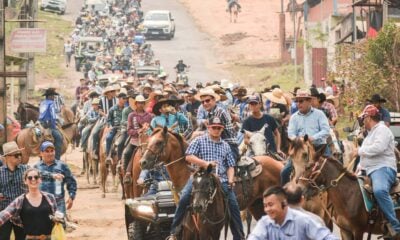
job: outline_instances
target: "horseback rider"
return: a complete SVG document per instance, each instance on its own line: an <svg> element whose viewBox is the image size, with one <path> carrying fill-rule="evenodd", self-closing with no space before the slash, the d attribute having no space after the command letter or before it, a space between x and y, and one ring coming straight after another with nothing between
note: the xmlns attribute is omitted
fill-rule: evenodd
<svg viewBox="0 0 400 240"><path fill-rule="evenodd" d="M367 102L368 101L375 106L379 110L381 119L379 120L383 121L389 128L391 120L390 113L387 109L382 106L387 100L379 95L380 94L373 94L370 99L367 99Z"/></svg>
<svg viewBox="0 0 400 240"><path fill-rule="evenodd" d="M120 130L122 117L122 112L125 107L126 102L127 100L127 96L126 94L121 92L117 95L118 101L116 105L115 105L109 110L108 117L107 121L109 126L111 127L111 131L107 133L106 142L106 157L107 155L106 163L110 163L112 162L111 155L111 147L114 138L117 133L118 130Z"/></svg>
<svg viewBox="0 0 400 240"><path fill-rule="evenodd" d="M97 121L102 116L101 114L105 115L99 111L99 106L100 100L97 98L93 98L95 99L91 100L92 108L88 111L86 115L86 119L88 123L82 131L81 145L82 149L86 149L87 147L87 141L90 134L90 132Z"/></svg>
<svg viewBox="0 0 400 240"><path fill-rule="evenodd" d="M145 105L147 101L142 95L137 95L130 105L134 110L129 114L127 122L128 135L130 136L130 141L128 145L125 149L123 153L123 165L125 172L124 183L131 183L132 179L131 178L131 171L127 170L128 165L133 153L137 147L141 144L139 136L141 134L147 134L150 124L152 118L153 118L152 114L145 111Z"/></svg>
<svg viewBox="0 0 400 240"><path fill-rule="evenodd" d="M234 167L236 164L236 160L232 154L230 146L221 137L222 133L224 129L224 125L222 121L217 115L209 119L207 127L208 133L196 138L191 142L186 151L186 160L194 165L205 168L210 164L217 169L216 173L220 179L223 192L227 198L231 217L230 226L234 240L239 240L244 239L243 226L240 217L240 212L237 200L233 188L235 183L234 180ZM177 228L184 218L185 212L190 203L192 188L192 184L193 178L190 178L181 192L181 197L175 212L174 219L171 228L171 234L168 240L176 240Z"/></svg>
<svg viewBox="0 0 400 240"><path fill-rule="evenodd" d="M169 99L164 98L159 100L153 107L153 113L157 116L152 119L150 124L152 128L161 127L167 126L171 131L176 133L180 133L180 125L188 126L189 121L182 112L178 112L175 107L178 103L180 106L183 102L183 100L178 98L172 95Z"/></svg>
<svg viewBox="0 0 400 240"><path fill-rule="evenodd" d="M201 101L202 105L199 109L197 118L199 127L202 125L207 126L210 119L216 116L221 120L224 127L221 138L228 143L231 149L234 159L238 160L239 156L239 152L236 135L236 132L234 128L230 114L224 109L216 103L220 100L220 96L211 89L206 88L200 90L196 97L197 100ZM204 115L200 111L201 107L203 109Z"/></svg>
<svg viewBox="0 0 400 240"><path fill-rule="evenodd" d="M277 127L277 123L273 117L267 114L261 112L262 102L258 96L250 96L247 101L247 102L250 107L251 112L251 116L247 117L244 121L242 126L242 130L245 130L251 132L255 132L261 130L265 126L264 134L267 141L265 143L270 151L275 152L281 155L284 155L280 148L281 142L281 137ZM248 143L248 139L245 137L245 143L249 144Z"/></svg>
<svg viewBox="0 0 400 240"><path fill-rule="evenodd" d="M295 99L299 110L290 117L288 128L288 136L291 140L297 137L303 137L307 134L309 139L312 143L316 151L323 148L328 149L330 148L326 148L326 141L330 133L329 134L330 129L328 120L325 114L321 111L312 107L311 103L312 99L311 95L309 90L298 90ZM281 173L281 182L282 186L290 181L290 176L292 169L292 160L289 158ZM329 155L329 152L325 152L325 155Z"/></svg>
<svg viewBox="0 0 400 240"><path fill-rule="evenodd" d="M61 155L62 148L63 142L63 136L57 128L57 122L58 118L57 114L54 100L55 96L60 95L52 88L48 88L42 96L45 96L45 100L40 103L39 110L39 119L38 119L43 127L51 130L51 135L53 136L56 154L55 155L56 159L60 159Z"/></svg>
<svg viewBox="0 0 400 240"><path fill-rule="evenodd" d="M107 115L110 109L113 106L117 103L117 100L115 96L116 92L115 88L112 86L107 86L103 91L103 95L100 99L100 103L99 107L100 109L100 113L102 116L102 121L101 123L97 123L95 127L93 128L92 133L93 149L91 149L93 152L93 157L94 159L98 159L99 142L99 136L100 132L104 127L106 123L105 118Z"/></svg>
<svg viewBox="0 0 400 240"><path fill-rule="evenodd" d="M310 88L310 90L312 98L312 107L319 109L324 112L328 119L330 124L330 126L335 126L337 121L337 112L333 104L330 103L326 101L326 97L324 93L319 93L317 89L315 88Z"/></svg>
<svg viewBox="0 0 400 240"><path fill-rule="evenodd" d="M393 133L390 130L381 119L380 111L373 105L367 105L360 116L368 133L360 148L355 150L353 157L360 156L360 167L365 170L367 175L371 180L373 188L373 193L377 203L383 214L390 224L388 227L390 237L396 238L400 237L400 223L396 216L393 203L389 193L390 193L391 187L395 184L397 171L396 158L394 151L395 146Z"/></svg>

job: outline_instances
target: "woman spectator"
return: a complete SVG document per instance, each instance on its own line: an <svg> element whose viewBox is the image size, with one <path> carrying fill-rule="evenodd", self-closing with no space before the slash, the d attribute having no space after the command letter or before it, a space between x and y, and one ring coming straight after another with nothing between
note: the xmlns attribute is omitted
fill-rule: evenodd
<svg viewBox="0 0 400 240"><path fill-rule="evenodd" d="M56 204L55 197L51 194L45 192L41 192L39 188L41 181L41 176L38 169L30 168L24 174L24 180L29 191L15 199L7 208L0 212L0 226L9 220L10 220L15 224L22 227L26 235L26 240L39 239L51 240L51 234L54 223L50 218L50 216L55 214L56 210Z"/></svg>

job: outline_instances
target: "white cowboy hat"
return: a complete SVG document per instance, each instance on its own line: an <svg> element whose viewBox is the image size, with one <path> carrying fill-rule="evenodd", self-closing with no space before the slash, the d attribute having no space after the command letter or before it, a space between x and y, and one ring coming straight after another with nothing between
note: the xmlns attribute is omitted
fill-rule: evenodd
<svg viewBox="0 0 400 240"><path fill-rule="evenodd" d="M94 98L91 103L92 105L96 105L100 104L100 99L98 98Z"/></svg>
<svg viewBox="0 0 400 240"><path fill-rule="evenodd" d="M134 110L136 110L136 102L145 102L143 103L147 104L148 99L146 99L142 96L144 95L138 95L134 98L136 99L130 98L129 99L129 106ZM146 109L146 106L145 107Z"/></svg>
<svg viewBox="0 0 400 240"><path fill-rule="evenodd" d="M228 89L230 89L233 85L230 81L226 79L222 79L221 81L221 85L220 83L221 88Z"/></svg>
<svg viewBox="0 0 400 240"><path fill-rule="evenodd" d="M145 84L139 87L141 88L139 89L141 92L146 88L150 88L152 91L152 85L151 87L150 83L147 83Z"/></svg>
<svg viewBox="0 0 400 240"><path fill-rule="evenodd" d="M204 96L210 96L214 97L216 101L219 101L220 100L220 96L214 92L214 90L210 88L204 88L206 89L202 89L195 95L195 99L199 100L200 101L201 101L201 97Z"/></svg>
<svg viewBox="0 0 400 240"><path fill-rule="evenodd" d="M17 152L21 153L21 150L25 149L23 148L19 148L16 142L14 142L16 141L8 142L2 145L4 154L1 156L6 156L11 154L13 153L17 153Z"/></svg>
<svg viewBox="0 0 400 240"><path fill-rule="evenodd" d="M107 93L108 92L116 91L115 90L113 86L107 86L103 91L103 95Z"/></svg>
<svg viewBox="0 0 400 240"><path fill-rule="evenodd" d="M330 100L332 101L334 106L337 108L339 105L339 98L336 96L330 95L326 97L326 100Z"/></svg>
<svg viewBox="0 0 400 240"><path fill-rule="evenodd" d="M264 93L263 96L272 102L275 103L287 105L287 101L282 90L279 88L275 88L270 92Z"/></svg>

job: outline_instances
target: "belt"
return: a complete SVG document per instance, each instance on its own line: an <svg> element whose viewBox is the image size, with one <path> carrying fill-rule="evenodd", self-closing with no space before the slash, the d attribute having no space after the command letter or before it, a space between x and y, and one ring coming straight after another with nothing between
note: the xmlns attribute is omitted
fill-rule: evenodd
<svg viewBox="0 0 400 240"><path fill-rule="evenodd" d="M41 234L43 235L26 235L26 240L49 240L51 239L51 235L47 235Z"/></svg>

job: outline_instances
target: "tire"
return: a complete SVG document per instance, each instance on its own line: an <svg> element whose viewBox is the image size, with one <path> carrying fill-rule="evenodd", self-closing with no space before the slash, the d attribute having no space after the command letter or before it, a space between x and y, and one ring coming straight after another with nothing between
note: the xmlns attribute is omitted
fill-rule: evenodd
<svg viewBox="0 0 400 240"><path fill-rule="evenodd" d="M133 235L133 225L134 219L130 213L128 206L125 205L125 210L124 208L125 216L125 224L127 232L127 235L129 240L132 239L129 237Z"/></svg>
<svg viewBox="0 0 400 240"><path fill-rule="evenodd" d="M140 221L139 220L135 220L135 221L131 223L128 229L132 229L132 236L131 234L128 238L128 240L145 240L147 239L145 233L146 229L144 228L147 226Z"/></svg>

